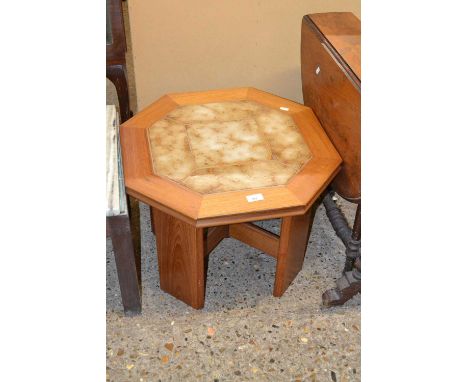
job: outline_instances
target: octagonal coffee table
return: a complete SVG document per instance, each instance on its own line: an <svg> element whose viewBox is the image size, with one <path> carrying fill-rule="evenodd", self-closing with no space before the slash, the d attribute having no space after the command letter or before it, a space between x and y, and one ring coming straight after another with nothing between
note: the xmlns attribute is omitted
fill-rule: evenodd
<svg viewBox="0 0 468 382"><path fill-rule="evenodd" d="M207 256L224 238L233 237L277 259L273 296L281 296L301 270L318 198L339 170L342 160L325 133L312 110L307 107L253 88L231 89L166 95L140 112L121 126L121 139L126 188L129 194L151 206L153 231L156 236L161 289L199 310L204 304ZM250 222L272 218L282 218L280 236L276 235Z"/></svg>

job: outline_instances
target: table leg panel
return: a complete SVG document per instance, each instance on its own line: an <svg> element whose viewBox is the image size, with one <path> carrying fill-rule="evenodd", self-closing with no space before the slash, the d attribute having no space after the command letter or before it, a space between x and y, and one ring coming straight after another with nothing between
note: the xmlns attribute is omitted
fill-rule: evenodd
<svg viewBox="0 0 468 382"><path fill-rule="evenodd" d="M203 228L197 228L178 219L152 207L152 212L153 224L156 236L161 289L191 306L196 309L201 309L204 305L206 275L204 255Z"/></svg>
<svg viewBox="0 0 468 382"><path fill-rule="evenodd" d="M315 215L316 206L315 204L303 215L287 217L283 217L282 221L279 246L276 269L275 282L273 293L274 297L281 297L298 274L302 267L307 246L314 215Z"/></svg>

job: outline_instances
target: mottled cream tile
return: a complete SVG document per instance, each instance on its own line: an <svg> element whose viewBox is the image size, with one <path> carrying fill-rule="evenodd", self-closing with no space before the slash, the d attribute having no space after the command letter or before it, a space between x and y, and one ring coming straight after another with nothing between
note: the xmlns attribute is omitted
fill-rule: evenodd
<svg viewBox="0 0 468 382"><path fill-rule="evenodd" d="M238 165L207 168L196 170L192 176L188 177L183 181L185 185L201 193L209 193L222 192L254 188L275 186L285 184L290 177L295 174L297 170L294 166L287 165L275 160L269 160L267 161L257 161Z"/></svg>
<svg viewBox="0 0 468 382"><path fill-rule="evenodd" d="M197 105L187 105L179 107L168 114L165 119L157 122L149 129L149 136L155 174L175 180L200 193L211 193L283 185L289 181L311 157L310 151L293 119L288 114L251 101L234 101Z"/></svg>
<svg viewBox="0 0 468 382"><path fill-rule="evenodd" d="M186 105L177 108L171 112L167 116L168 118L175 119L180 122L206 121L212 121L216 118L216 113L211 109L203 105Z"/></svg>
<svg viewBox="0 0 468 382"><path fill-rule="evenodd" d="M148 130L149 134L150 148L153 164L153 170L156 174L167 177L174 180L180 180L191 174L195 169L195 161L189 145L186 129L183 124L174 122L167 119L163 119L155 123Z"/></svg>
<svg viewBox="0 0 468 382"><path fill-rule="evenodd" d="M222 122L194 123L187 127L187 131L192 151L194 155L197 167L205 167L245 162L255 160L265 160L271 158L271 153L268 144L260 133L257 125L254 120L250 120Z"/></svg>
<svg viewBox="0 0 468 382"><path fill-rule="evenodd" d="M252 118L255 114L265 109L265 106L255 102L247 101L240 101L236 102L229 102L211 103L203 105L213 110L216 114L216 120L221 121L230 121L246 119Z"/></svg>
<svg viewBox="0 0 468 382"><path fill-rule="evenodd" d="M294 121L289 115L273 109L269 109L259 113L256 117L257 123L270 145L274 157L284 162L290 162L299 164L299 167L311 158L311 153L306 143Z"/></svg>

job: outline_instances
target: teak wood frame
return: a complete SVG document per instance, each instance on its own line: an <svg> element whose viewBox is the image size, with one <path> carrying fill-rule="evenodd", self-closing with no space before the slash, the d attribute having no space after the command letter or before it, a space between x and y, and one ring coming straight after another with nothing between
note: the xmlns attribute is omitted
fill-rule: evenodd
<svg viewBox="0 0 468 382"><path fill-rule="evenodd" d="M277 258L274 295L281 296L292 282L302 266L316 203L339 170L342 160L311 109L295 102L252 88L241 88L171 94L164 96L124 123L120 130L126 190L128 194L150 205L152 213L152 227L156 237L161 289L197 309L202 308L204 303L207 256L223 238L230 237L238 239ZM282 110L294 120L310 150L312 157L286 185L209 194L200 194L171 180L154 174L149 148L148 129L157 121L165 117L169 112L182 105L241 100L252 100L264 105ZM276 236L248 222L282 217L281 235ZM253 193L263 193L263 199L251 204L247 197Z"/></svg>
<svg viewBox="0 0 468 382"><path fill-rule="evenodd" d="M231 224L206 228L194 226L153 207L151 209L153 231L156 237L161 289L196 309L201 309L204 305L208 256L224 238L234 238L262 251L266 254L275 258L277 262L273 294L276 298L282 296L302 268L303 263L317 204L315 202L304 215L282 217L280 236L276 235L249 222Z"/></svg>
<svg viewBox="0 0 468 382"><path fill-rule="evenodd" d="M342 159L326 135L313 111L307 107L253 88L237 88L201 92L170 94L164 96L121 125L121 137L126 189L130 195L162 211L196 227L207 227L305 214L314 202L323 192L339 171ZM284 107L288 109L287 113L291 116L300 130L312 154L312 158L286 185L210 194L200 194L173 181L154 174L148 142L147 130L155 122L180 105L239 100L252 100L274 108ZM246 202L246 196L253 193L263 193L264 200L253 203Z"/></svg>

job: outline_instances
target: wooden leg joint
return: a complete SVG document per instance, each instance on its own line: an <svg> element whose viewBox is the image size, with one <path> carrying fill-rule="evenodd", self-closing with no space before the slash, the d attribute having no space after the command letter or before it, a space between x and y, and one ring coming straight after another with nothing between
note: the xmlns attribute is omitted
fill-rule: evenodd
<svg viewBox="0 0 468 382"><path fill-rule="evenodd" d="M242 223L238 224L231 224L229 227L229 236L245 243L250 246L260 250L266 254L271 256L277 258L279 243L279 237L276 235L252 223Z"/></svg>
<svg viewBox="0 0 468 382"><path fill-rule="evenodd" d="M208 256L216 247L223 239L229 237L229 226L220 226L208 228L205 240L205 256Z"/></svg>

